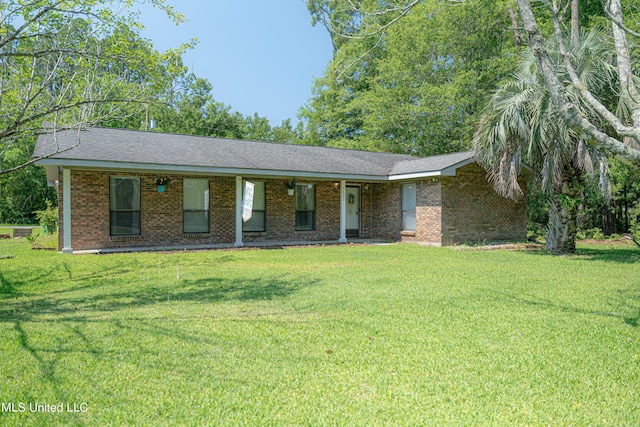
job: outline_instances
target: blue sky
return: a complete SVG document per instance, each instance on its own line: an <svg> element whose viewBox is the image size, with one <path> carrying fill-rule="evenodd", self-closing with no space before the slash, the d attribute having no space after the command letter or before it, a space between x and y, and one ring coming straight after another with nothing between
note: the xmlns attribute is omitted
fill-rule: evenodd
<svg viewBox="0 0 640 427"><path fill-rule="evenodd" d="M256 113L269 119L273 126L290 117L296 123L298 109L310 99L314 79L322 75L332 56L331 39L325 28L320 25L312 28L310 15L303 0L194 0L184 1L170 0L169 3L184 14L188 22L176 26L159 11L145 9L139 18L146 28L142 35L152 40L157 50L165 50L196 37L200 43L183 57L185 65L199 77L207 78L213 85L213 95L216 100L231 106L232 110L248 115Z"/></svg>

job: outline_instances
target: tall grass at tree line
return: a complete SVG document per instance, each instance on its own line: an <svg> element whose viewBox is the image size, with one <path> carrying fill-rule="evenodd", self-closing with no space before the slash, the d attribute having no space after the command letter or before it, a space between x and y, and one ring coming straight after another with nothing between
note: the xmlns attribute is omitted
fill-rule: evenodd
<svg viewBox="0 0 640 427"><path fill-rule="evenodd" d="M0 413L1 425L364 425L640 425L640 402L636 396L640 379L640 252L632 245L580 246L576 256L552 257L541 251L485 251L427 248L414 245L313 247L278 250L250 250L67 256L51 251L31 251L23 241L1 241L0 254L14 257L0 260L0 392L3 402L87 404L87 412L41 413Z"/></svg>

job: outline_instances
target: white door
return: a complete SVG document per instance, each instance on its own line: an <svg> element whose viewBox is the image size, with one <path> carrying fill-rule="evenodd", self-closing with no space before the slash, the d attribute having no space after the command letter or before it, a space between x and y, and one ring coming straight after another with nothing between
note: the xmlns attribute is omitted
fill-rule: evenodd
<svg viewBox="0 0 640 427"><path fill-rule="evenodd" d="M347 211L346 220L346 233L347 237L360 237L360 187L346 186L346 192Z"/></svg>

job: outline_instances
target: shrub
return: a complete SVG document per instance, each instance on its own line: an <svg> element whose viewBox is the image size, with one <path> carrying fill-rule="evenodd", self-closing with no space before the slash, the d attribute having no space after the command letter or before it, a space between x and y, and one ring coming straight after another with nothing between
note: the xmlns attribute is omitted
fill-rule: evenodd
<svg viewBox="0 0 640 427"><path fill-rule="evenodd" d="M34 212L36 216L45 233L56 233L58 226L58 208L53 208L50 200L46 200L47 209Z"/></svg>
<svg viewBox="0 0 640 427"><path fill-rule="evenodd" d="M599 228L590 228L592 229L581 230L583 231L578 231L576 234L576 239L580 240L589 239L593 239L600 240L604 239L604 235L601 229Z"/></svg>
<svg viewBox="0 0 640 427"><path fill-rule="evenodd" d="M592 234L592 238L597 240L601 240L604 239L604 235L601 229L597 228L593 228L592 230L591 228Z"/></svg>

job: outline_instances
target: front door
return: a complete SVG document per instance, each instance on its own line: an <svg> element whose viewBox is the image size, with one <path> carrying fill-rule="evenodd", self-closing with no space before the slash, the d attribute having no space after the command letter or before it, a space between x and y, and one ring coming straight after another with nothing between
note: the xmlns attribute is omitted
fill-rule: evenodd
<svg viewBox="0 0 640 427"><path fill-rule="evenodd" d="M346 218L346 236L349 237L354 238L360 237L360 187L352 186L347 186L346 189L347 213Z"/></svg>

